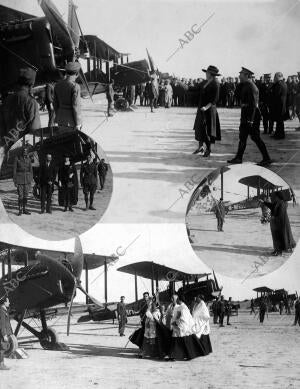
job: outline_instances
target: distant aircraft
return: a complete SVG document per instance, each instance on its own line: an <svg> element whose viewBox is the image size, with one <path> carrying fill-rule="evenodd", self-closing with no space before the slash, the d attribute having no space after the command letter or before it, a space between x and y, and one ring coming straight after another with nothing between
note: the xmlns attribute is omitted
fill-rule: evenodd
<svg viewBox="0 0 300 389"><path fill-rule="evenodd" d="M70 7L68 24L64 22L59 12L51 0L40 0L39 3L46 17L37 17L16 11L8 7L0 6L1 15L0 22L0 91L3 93L10 91L14 86L19 74L19 69L25 67L30 67L37 71L36 85L40 85L50 81L57 81L63 77L65 64L71 61L77 61L81 57L85 57L87 48L86 45L81 45L83 51L79 52L80 28L74 7ZM84 85L88 89L86 80L81 69L80 76Z"/></svg>
<svg viewBox="0 0 300 389"><path fill-rule="evenodd" d="M56 332L47 325L47 309L62 304L66 304L70 303L68 311L67 328L67 334L69 334L70 326L70 320L74 298L78 289L84 293L89 301L104 309L103 305L93 298L88 293L81 285L80 279L83 268L87 271L103 265L106 269L108 264L115 261L119 258L115 255L109 256L83 254L81 243L79 238L75 238L74 253L63 253L49 250L42 252L36 249L29 249L25 247L20 247L2 243L0 245L1 250L0 261L2 261L2 272L3 274L5 262L8 267L8 272L0 280L0 296L8 296L10 303L10 315L18 322L15 332L15 336L17 336L22 325L37 338L44 349L52 349L56 348L58 344L58 340ZM40 332L28 324L25 320L34 317L39 317L43 328ZM18 270L12 271L12 265L22 265Z"/></svg>

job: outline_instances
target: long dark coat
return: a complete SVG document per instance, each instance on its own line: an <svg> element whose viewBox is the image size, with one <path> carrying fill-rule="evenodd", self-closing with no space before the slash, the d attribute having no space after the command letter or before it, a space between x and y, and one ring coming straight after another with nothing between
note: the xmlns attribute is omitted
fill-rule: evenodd
<svg viewBox="0 0 300 389"><path fill-rule="evenodd" d="M271 211L271 218L270 225L273 243L274 250L282 251L286 251L295 247L296 245L295 241L293 237L287 212L287 203L283 200L277 200L271 203L265 202L265 205L269 207Z"/></svg>
<svg viewBox="0 0 300 389"><path fill-rule="evenodd" d="M287 86L285 82L284 81L280 81L273 84L270 89L269 102L270 115L270 119L273 121L277 121L286 120L286 110L287 90Z"/></svg>
<svg viewBox="0 0 300 389"><path fill-rule="evenodd" d="M202 142L206 140L208 135L212 144L217 140L221 140L221 131L218 113L216 107L216 105L219 99L219 92L220 86L218 81L214 79L210 83L204 82L200 85L200 98L197 112L194 124L195 138L197 141ZM211 103L214 105L205 112L201 112L201 107L205 106L209 103Z"/></svg>
<svg viewBox="0 0 300 389"><path fill-rule="evenodd" d="M78 177L76 168L74 164L69 164L71 165L62 165L59 170L58 175L58 179L62 182L62 186L59 190L59 195L58 197L60 206L64 206L64 192L68 187L71 188L71 203L72 205L76 205L78 201ZM69 179L69 175L73 172L73 177Z"/></svg>

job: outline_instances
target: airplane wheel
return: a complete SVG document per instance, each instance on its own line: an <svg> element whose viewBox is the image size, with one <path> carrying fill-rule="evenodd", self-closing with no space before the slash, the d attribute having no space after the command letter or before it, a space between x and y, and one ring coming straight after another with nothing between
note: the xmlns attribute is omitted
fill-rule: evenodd
<svg viewBox="0 0 300 389"><path fill-rule="evenodd" d="M4 355L7 359L9 357L17 350L18 346L18 342L16 336L12 334L8 336L8 342L4 342L6 343L5 348Z"/></svg>
<svg viewBox="0 0 300 389"><path fill-rule="evenodd" d="M43 348L46 349L50 350L55 348L55 346L58 342L58 338L57 334L55 330L49 327L46 331L42 330L40 334L40 343Z"/></svg>

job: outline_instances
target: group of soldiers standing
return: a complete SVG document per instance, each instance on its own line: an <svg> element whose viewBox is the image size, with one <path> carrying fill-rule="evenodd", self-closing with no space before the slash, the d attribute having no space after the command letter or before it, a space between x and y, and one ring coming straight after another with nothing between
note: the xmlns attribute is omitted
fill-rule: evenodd
<svg viewBox="0 0 300 389"><path fill-rule="evenodd" d="M28 200L29 194L33 181L35 181L35 193L39 195L41 206L41 213L52 213L52 199L54 191L54 186L58 185L59 194L58 199L59 205L63 206L63 212L69 211L73 213L73 206L77 204L78 200L78 172L76 166L69 156L64 156L63 161L57 166L50 153L40 160L38 168L32 166L31 158L29 157L27 148L23 147L21 155L16 157L14 162L13 179L18 195L19 217L23 214L30 215L26 207ZM103 158L98 162L89 154L86 160L81 162L80 173L80 182L84 195L86 210L96 210L93 205L94 195L98 186L98 178L100 190L104 189L104 185L108 167Z"/></svg>

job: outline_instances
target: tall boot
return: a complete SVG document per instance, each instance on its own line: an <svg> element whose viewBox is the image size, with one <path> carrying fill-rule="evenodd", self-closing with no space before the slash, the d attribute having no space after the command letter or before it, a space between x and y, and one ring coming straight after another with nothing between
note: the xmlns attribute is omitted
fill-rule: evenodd
<svg viewBox="0 0 300 389"><path fill-rule="evenodd" d="M27 199L23 199L23 214L28 215L32 214L30 212L26 210Z"/></svg>
<svg viewBox="0 0 300 389"><path fill-rule="evenodd" d="M93 206L93 202L94 196L91 192L90 197L90 204L89 209L92 210L96 210Z"/></svg>
<svg viewBox="0 0 300 389"><path fill-rule="evenodd" d="M19 209L18 216L21 216L22 214L22 200L19 199L18 201L18 205Z"/></svg>
<svg viewBox="0 0 300 389"><path fill-rule="evenodd" d="M238 149L237 152L236 156L232 159L227 161L229 163L234 164L238 164L242 163L243 155L245 151L246 147L246 142L239 141Z"/></svg>

